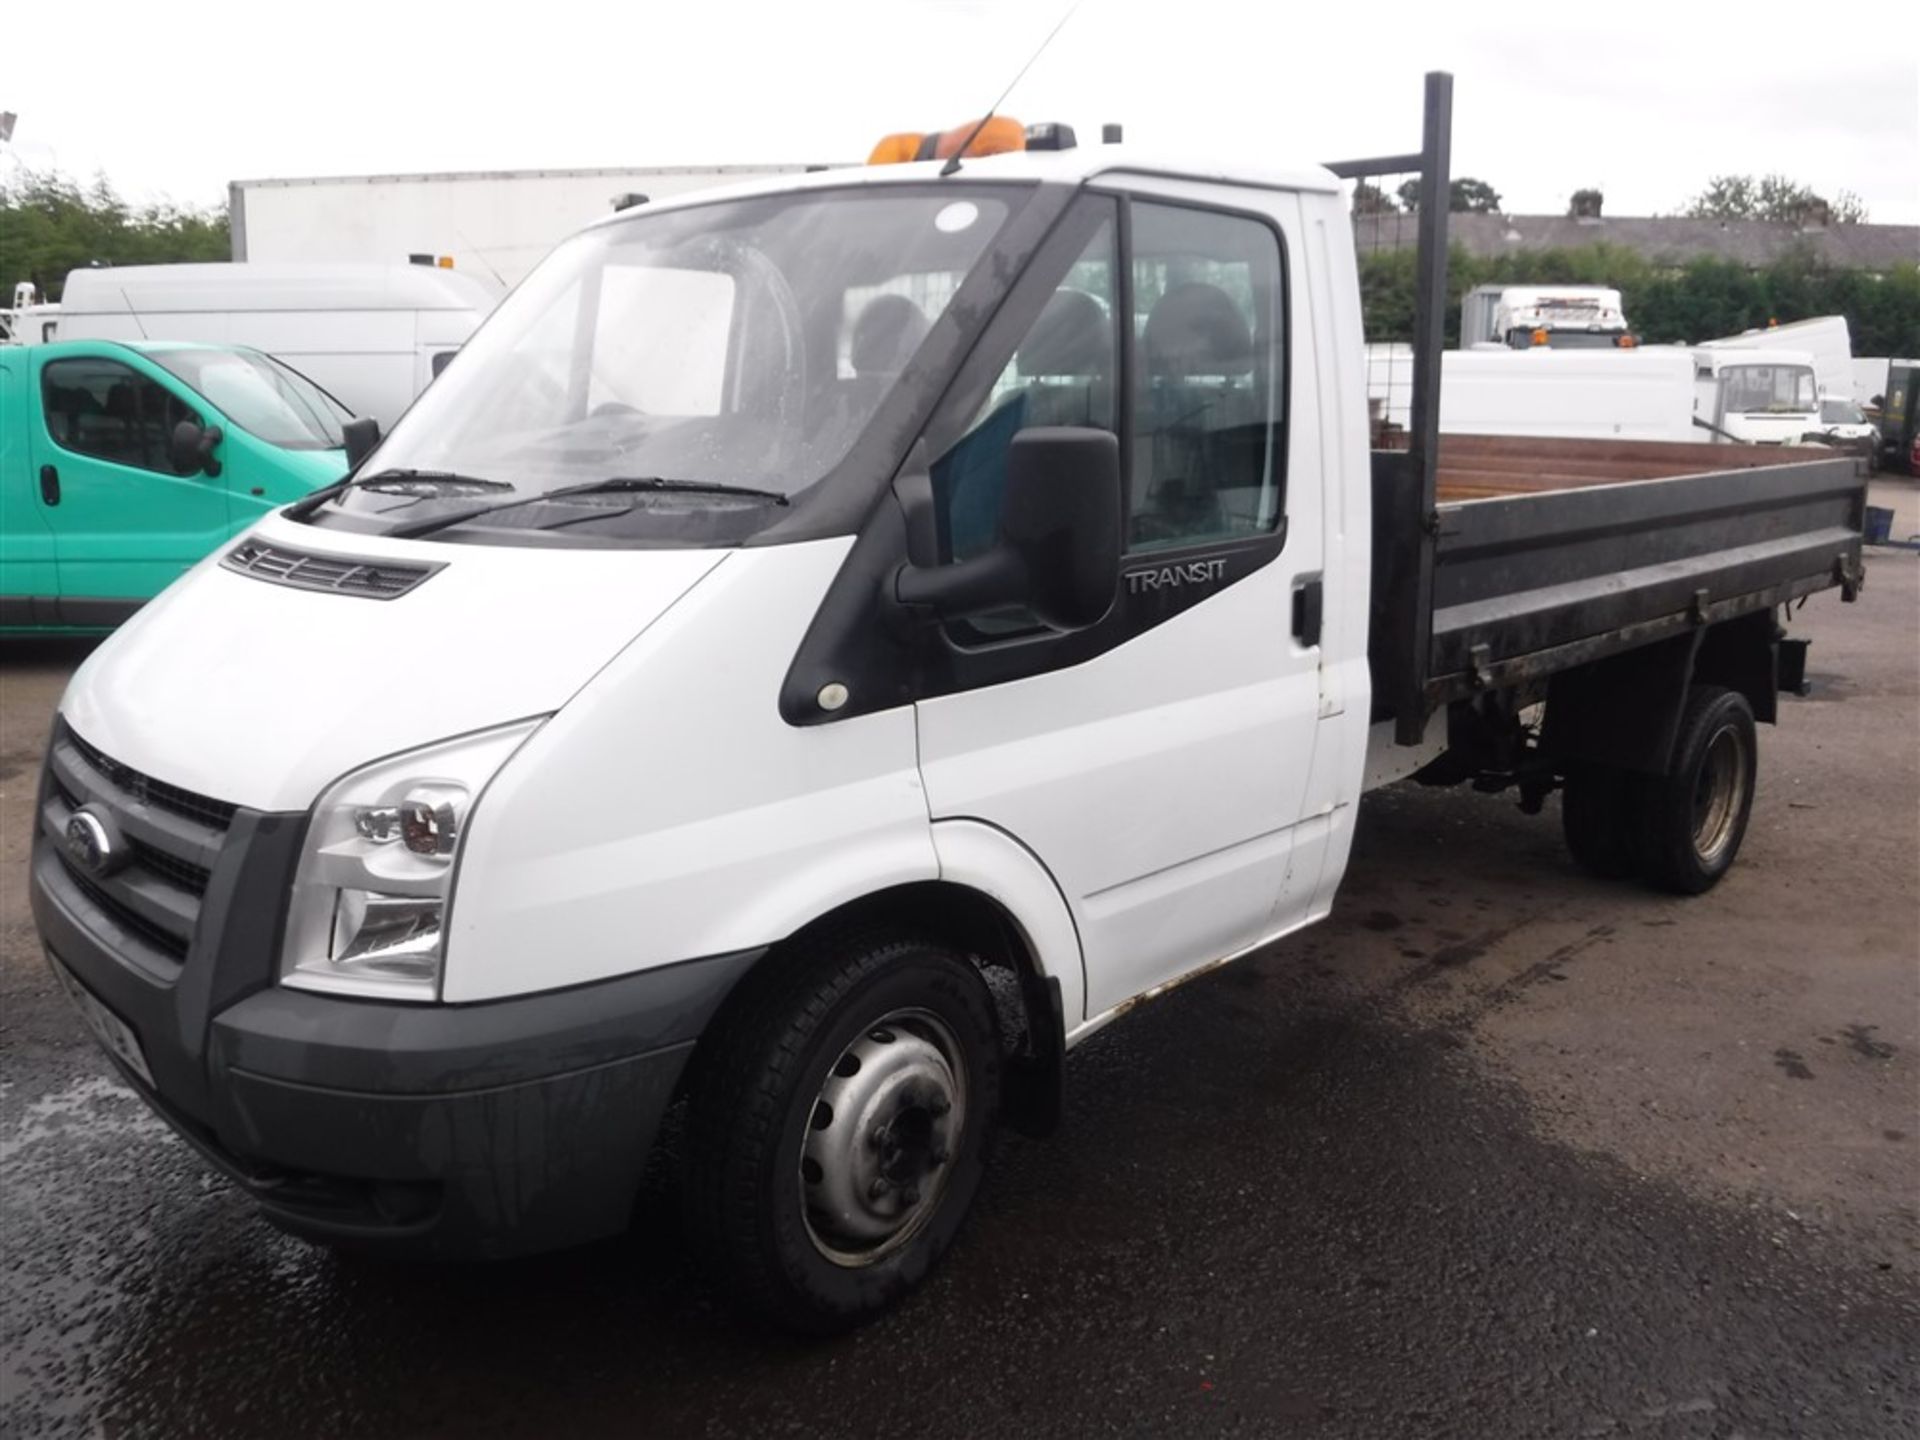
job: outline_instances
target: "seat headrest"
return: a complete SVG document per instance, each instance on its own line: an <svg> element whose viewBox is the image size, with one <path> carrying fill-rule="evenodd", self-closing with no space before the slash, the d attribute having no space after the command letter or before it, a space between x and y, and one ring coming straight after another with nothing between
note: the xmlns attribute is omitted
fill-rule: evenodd
<svg viewBox="0 0 1920 1440"><path fill-rule="evenodd" d="M1238 307L1223 289L1207 283L1193 282L1176 286L1164 294L1149 314L1143 338L1149 374L1174 376L1232 374L1251 370L1253 359L1252 334Z"/></svg>
<svg viewBox="0 0 1920 1440"><path fill-rule="evenodd" d="M871 300L861 311L854 325L850 349L850 360L855 373L860 376L893 375L901 372L932 326L926 316L912 300L898 294L882 294Z"/></svg>
<svg viewBox="0 0 1920 1440"><path fill-rule="evenodd" d="M1050 298L1019 349L1016 363L1022 376L1092 376L1108 374L1112 367L1111 329L1105 310L1093 296L1079 290L1061 289Z"/></svg>

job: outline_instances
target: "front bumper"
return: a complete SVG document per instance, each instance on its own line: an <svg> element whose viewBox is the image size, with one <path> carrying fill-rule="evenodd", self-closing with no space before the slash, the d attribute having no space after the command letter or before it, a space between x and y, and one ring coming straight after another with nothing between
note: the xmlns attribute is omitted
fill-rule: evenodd
<svg viewBox="0 0 1920 1440"><path fill-rule="evenodd" d="M624 1229L654 1134L698 1035L758 951L708 958L572 989L470 1005L406 1005L297 992L275 984L280 919L304 818L235 811L221 840L184 950L173 954L163 933L142 934L126 898L85 878L56 841L62 808L75 800L127 806L127 825L139 825L145 790L128 801L123 776L65 756L59 785L44 783L30 879L33 914L47 952L136 1034L153 1084L115 1057L124 1079L210 1162L246 1189L277 1224L306 1236L448 1258L521 1254L597 1238ZM126 887L133 901L154 885L144 878Z"/></svg>

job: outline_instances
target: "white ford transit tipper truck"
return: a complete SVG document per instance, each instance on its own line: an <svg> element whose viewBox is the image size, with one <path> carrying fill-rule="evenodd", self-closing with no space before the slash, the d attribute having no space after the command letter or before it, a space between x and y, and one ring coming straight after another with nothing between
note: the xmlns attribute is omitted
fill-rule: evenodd
<svg viewBox="0 0 1920 1440"><path fill-rule="evenodd" d="M1067 1051L1137 1003L1326 916L1344 871L1363 787L1398 777L1514 788L1531 809L1562 786L1567 839L1594 870L1698 892L1734 861L1756 781L1755 735L1805 662L1774 619L1784 602L1859 579L1863 486L1849 462L1776 449L1436 436L1450 81L1434 76L1418 155L1266 173L1090 146L794 177L632 209L587 229L538 266L346 483L275 513L164 592L86 660L62 701L41 784L31 896L50 961L131 1086L281 1226L318 1240L452 1256L522 1253L620 1230L663 1115L679 1103L689 1232L744 1304L814 1332L870 1317L923 1277L963 1222L1000 1122L1044 1132L1057 1116ZM1370 454L1355 249L1342 178L1418 168L1426 190L1413 417L1403 446Z"/></svg>

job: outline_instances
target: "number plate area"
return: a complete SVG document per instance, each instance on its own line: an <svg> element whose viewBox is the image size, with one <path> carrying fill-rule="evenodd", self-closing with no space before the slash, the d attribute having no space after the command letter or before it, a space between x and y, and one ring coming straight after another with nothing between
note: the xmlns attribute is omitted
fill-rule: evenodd
<svg viewBox="0 0 1920 1440"><path fill-rule="evenodd" d="M98 1042L110 1053L117 1057L150 1088L157 1088L144 1056L138 1037L131 1027L96 997L59 960L49 958L51 969Z"/></svg>

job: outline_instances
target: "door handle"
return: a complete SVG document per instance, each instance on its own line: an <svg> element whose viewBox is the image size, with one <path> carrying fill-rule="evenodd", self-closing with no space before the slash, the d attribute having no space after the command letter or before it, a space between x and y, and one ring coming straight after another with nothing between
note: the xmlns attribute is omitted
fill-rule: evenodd
<svg viewBox="0 0 1920 1440"><path fill-rule="evenodd" d="M56 468L51 464L40 467L39 480L40 493L43 503L48 506L57 506L61 499L60 483Z"/></svg>
<svg viewBox="0 0 1920 1440"><path fill-rule="evenodd" d="M1319 645L1321 639L1323 611L1323 582L1316 578L1302 583L1292 593L1292 633L1305 648Z"/></svg>

